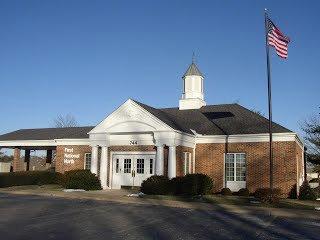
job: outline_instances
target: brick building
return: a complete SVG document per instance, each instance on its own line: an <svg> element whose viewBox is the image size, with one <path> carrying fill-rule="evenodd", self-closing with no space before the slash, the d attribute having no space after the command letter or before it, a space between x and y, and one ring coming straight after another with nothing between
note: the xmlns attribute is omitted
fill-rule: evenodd
<svg viewBox="0 0 320 240"><path fill-rule="evenodd" d="M104 189L112 188L116 189L122 186L139 186L143 180L154 174L161 175L166 175L170 178L191 173L205 173L213 178L215 191L219 191L224 187L229 187L233 192L246 187L252 192L259 188L269 186L269 151L268 120L262 116L247 109L237 104L206 105L203 92L203 76L196 65L192 63L183 77L183 92L178 108L155 108L130 99L119 107L96 126L67 128L23 129L0 136L0 147L14 148L14 171L20 171L29 170L28 165L31 149L47 150L47 164L52 163L52 156L55 155L55 171L62 172L74 169L89 169L99 176ZM297 134L278 124L273 122L274 176L274 186L283 190L286 195L295 184L300 185L304 177L303 144ZM21 162L20 157L20 150L25 150L25 158Z"/></svg>

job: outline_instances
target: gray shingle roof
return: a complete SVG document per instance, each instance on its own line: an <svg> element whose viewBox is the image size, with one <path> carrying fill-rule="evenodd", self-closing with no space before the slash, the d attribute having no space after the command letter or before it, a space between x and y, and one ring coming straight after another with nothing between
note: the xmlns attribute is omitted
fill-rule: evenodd
<svg viewBox="0 0 320 240"><path fill-rule="evenodd" d="M88 126L84 127L78 127L56 128L50 128L28 129L22 129L12 132L6 134L0 135L0 141L15 140L49 140L58 139L69 138L74 139L89 138L88 134L87 133L92 130L95 126Z"/></svg>
<svg viewBox="0 0 320 240"><path fill-rule="evenodd" d="M205 106L199 109L185 110L180 110L177 108L169 108L157 109L135 101L137 103L171 127L177 130L188 133L192 133L191 129L196 131L197 133L205 135L226 135L251 134L268 133L268 119L243 107L238 104L233 104L211 105ZM273 133L290 132L290 130L278 124L273 122Z"/></svg>
<svg viewBox="0 0 320 240"><path fill-rule="evenodd" d="M190 66L189 66L187 70L183 76L183 78L186 76L196 75L197 76L202 76L203 78L203 75L198 68L194 62L192 62Z"/></svg>
<svg viewBox="0 0 320 240"><path fill-rule="evenodd" d="M226 135L251 134L268 133L268 120L262 116L247 109L238 104L233 104L211 105L205 106L199 109L185 110L180 110L177 108L166 108L158 109L136 101L134 100L137 104L174 129L180 131L191 134L194 133L190 130L195 130L197 133L205 135ZM51 128L27 129L22 129L2 135L0 135L0 141L15 140L47 140L69 138L74 139L89 138L88 134L95 126L87 126L85 127ZM291 132L290 130L276 123L273 123L273 133Z"/></svg>

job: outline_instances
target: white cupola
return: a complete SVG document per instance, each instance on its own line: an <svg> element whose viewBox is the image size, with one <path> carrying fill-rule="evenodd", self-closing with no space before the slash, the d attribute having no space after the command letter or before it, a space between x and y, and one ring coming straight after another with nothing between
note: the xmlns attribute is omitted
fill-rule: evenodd
<svg viewBox="0 0 320 240"><path fill-rule="evenodd" d="M198 68L193 60L191 64L188 68L186 72L182 77L183 81L183 91L182 96L179 102L179 110L194 109L198 109L206 105L204 98L203 82L204 78L202 74Z"/></svg>

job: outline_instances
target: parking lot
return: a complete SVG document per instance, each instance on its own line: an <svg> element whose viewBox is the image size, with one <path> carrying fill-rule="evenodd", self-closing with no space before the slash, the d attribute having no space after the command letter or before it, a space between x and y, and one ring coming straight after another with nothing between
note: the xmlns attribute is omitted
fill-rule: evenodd
<svg viewBox="0 0 320 240"><path fill-rule="evenodd" d="M316 211L313 218L304 216L296 217L281 217L267 214L263 211L250 210L239 213L235 213L221 206L217 206L213 209L178 207L172 207L159 205L128 203L88 200L69 199L27 195L19 195L0 193L0 233L2 239L133 239L319 239L320 231L320 222Z"/></svg>

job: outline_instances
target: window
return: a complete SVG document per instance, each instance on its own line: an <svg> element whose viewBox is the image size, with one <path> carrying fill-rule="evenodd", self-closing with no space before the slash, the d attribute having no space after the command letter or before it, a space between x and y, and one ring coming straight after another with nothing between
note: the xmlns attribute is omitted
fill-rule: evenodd
<svg viewBox="0 0 320 240"><path fill-rule="evenodd" d="M85 168L86 170L90 170L91 168L91 153L85 153Z"/></svg>
<svg viewBox="0 0 320 240"><path fill-rule="evenodd" d="M246 181L246 157L244 153L227 153L225 159L225 168L226 180L229 181Z"/></svg>
<svg viewBox="0 0 320 240"><path fill-rule="evenodd" d="M186 175L190 173L191 163L191 153L187 152L184 152L184 174Z"/></svg>
<svg viewBox="0 0 320 240"><path fill-rule="evenodd" d="M144 174L144 159L137 159L137 173L140 174Z"/></svg>
<svg viewBox="0 0 320 240"><path fill-rule="evenodd" d="M236 154L236 181L246 181L246 169L245 154Z"/></svg>
<svg viewBox="0 0 320 240"><path fill-rule="evenodd" d="M124 159L124 173L131 173L131 159Z"/></svg>
<svg viewBox="0 0 320 240"><path fill-rule="evenodd" d="M150 159L150 164L149 173L152 174L153 174L153 159Z"/></svg>
<svg viewBox="0 0 320 240"><path fill-rule="evenodd" d="M234 181L234 154L227 154L226 156L225 163L226 179L228 181Z"/></svg>
<svg viewBox="0 0 320 240"><path fill-rule="evenodd" d="M116 173L119 173L119 159L116 159Z"/></svg>

